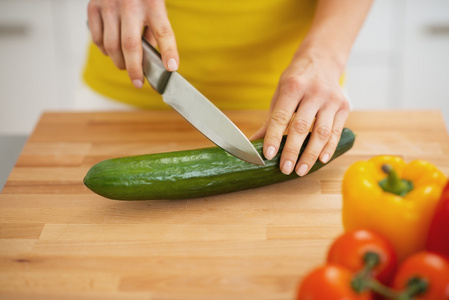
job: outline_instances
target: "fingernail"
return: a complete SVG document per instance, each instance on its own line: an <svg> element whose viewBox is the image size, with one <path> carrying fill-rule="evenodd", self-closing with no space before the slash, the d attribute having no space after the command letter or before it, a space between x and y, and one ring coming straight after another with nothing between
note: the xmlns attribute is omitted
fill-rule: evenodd
<svg viewBox="0 0 449 300"><path fill-rule="evenodd" d="M306 164L302 164L298 170L297 173L300 176L304 176L306 173L308 169L308 166Z"/></svg>
<svg viewBox="0 0 449 300"><path fill-rule="evenodd" d="M178 67L177 63L175 59L171 58L172 59L169 59L167 63L168 71L172 71L172 72L177 70L178 68Z"/></svg>
<svg viewBox="0 0 449 300"><path fill-rule="evenodd" d="M283 166L281 171L285 174L288 175L293 171L293 165L292 161L288 160L284 162Z"/></svg>
<svg viewBox="0 0 449 300"><path fill-rule="evenodd" d="M325 153L322 157L322 159L321 159L323 163L327 163L329 161L330 155L327 153Z"/></svg>
<svg viewBox="0 0 449 300"><path fill-rule="evenodd" d="M135 87L140 89L141 87L142 89L143 83L141 80L135 79L137 80L133 80L132 82Z"/></svg>
<svg viewBox="0 0 449 300"><path fill-rule="evenodd" d="M276 151L274 147L275 146L269 146L266 151L266 153L265 157L269 160L271 160L275 155L275 151Z"/></svg>

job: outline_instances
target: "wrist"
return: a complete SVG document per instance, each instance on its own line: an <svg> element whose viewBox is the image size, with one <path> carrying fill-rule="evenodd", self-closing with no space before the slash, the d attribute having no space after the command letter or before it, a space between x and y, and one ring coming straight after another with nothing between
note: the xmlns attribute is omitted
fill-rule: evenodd
<svg viewBox="0 0 449 300"><path fill-rule="evenodd" d="M344 72L346 66L348 55L343 51L330 46L323 43L319 43L310 39L305 39L296 52L293 60L301 60L307 58L310 62L315 63L319 65L324 65L326 72L338 80Z"/></svg>
<svg viewBox="0 0 449 300"><path fill-rule="evenodd" d="M343 73L353 44L367 14L373 0L360 0L356 1L346 0L318 0L313 21L306 36L297 52L299 56L305 55L321 60L330 67L338 71L340 75Z"/></svg>

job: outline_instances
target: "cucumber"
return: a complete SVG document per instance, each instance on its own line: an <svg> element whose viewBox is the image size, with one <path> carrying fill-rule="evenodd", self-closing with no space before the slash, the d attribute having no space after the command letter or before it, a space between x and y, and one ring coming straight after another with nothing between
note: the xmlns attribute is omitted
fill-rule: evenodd
<svg viewBox="0 0 449 300"><path fill-rule="evenodd" d="M279 169L280 154L284 145L286 137L284 136L278 154L271 160L265 160L265 167L251 164L234 157L218 147L174 152L115 158L102 161L94 165L88 172L84 179L84 184L92 191L104 197L119 200L181 199L202 197L232 192L264 186L300 177L295 173L284 175ZM338 146L330 161L343 154L353 146L355 135L350 129L344 128ZM252 142L257 150L262 154L263 138ZM308 173L314 172L325 165L318 160ZM310 137L310 133L301 149L301 154Z"/></svg>

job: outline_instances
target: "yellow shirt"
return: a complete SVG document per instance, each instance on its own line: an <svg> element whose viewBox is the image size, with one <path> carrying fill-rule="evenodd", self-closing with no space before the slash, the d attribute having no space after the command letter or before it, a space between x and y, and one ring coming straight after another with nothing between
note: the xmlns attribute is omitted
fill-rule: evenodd
<svg viewBox="0 0 449 300"><path fill-rule="evenodd" d="M313 17L314 9L316 4L314 0L165 0L168 14L176 39L180 58L179 73L221 109L268 109L281 74L289 64L297 48L307 32ZM91 88L108 97L145 109L167 109L160 95L153 91L147 81L141 90L133 87L126 71L117 69L110 58L104 55L91 43L84 72L84 80Z"/></svg>

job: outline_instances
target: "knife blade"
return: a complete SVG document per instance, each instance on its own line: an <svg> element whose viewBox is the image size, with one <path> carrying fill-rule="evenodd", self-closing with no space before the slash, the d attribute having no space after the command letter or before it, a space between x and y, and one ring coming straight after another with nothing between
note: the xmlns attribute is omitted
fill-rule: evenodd
<svg viewBox="0 0 449 300"><path fill-rule="evenodd" d="M143 70L146 78L155 91L162 95L163 101L170 106L181 115L198 130L216 145L232 155L247 162L258 165L265 165L264 161L258 152L247 138L233 122L220 110L177 72L170 72L166 70L162 62L159 52L155 49L142 37L143 57Z"/></svg>

